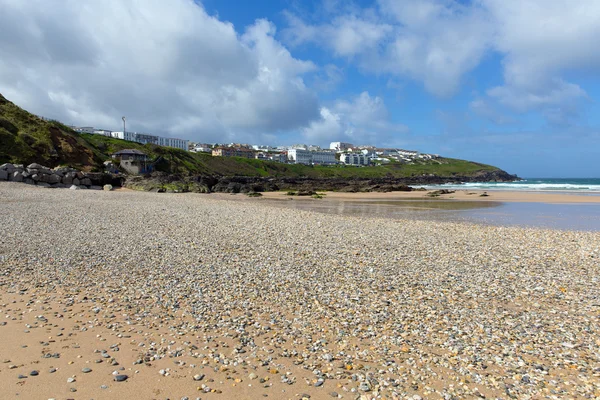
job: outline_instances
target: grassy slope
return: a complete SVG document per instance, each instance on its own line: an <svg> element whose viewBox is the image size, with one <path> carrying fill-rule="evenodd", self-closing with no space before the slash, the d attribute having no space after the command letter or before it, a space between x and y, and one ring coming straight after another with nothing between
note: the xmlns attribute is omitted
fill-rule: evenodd
<svg viewBox="0 0 600 400"><path fill-rule="evenodd" d="M234 157L229 158L221 157L213 157L209 154L186 152L178 149L161 147L152 145L146 145L90 134L80 134L83 138L104 154L109 154L127 148L136 148L155 158L160 156L169 161L170 168L164 165L162 169L171 172L228 176L236 175L241 176L286 177L312 177L353 178L396 177L406 177L427 174L433 174L441 176L463 175L467 176L482 171L494 171L496 167L460 160L444 158L440 162L434 161L423 162L413 165L394 163L382 166L362 167L327 166L311 166L287 164L259 160Z"/></svg>
<svg viewBox="0 0 600 400"><path fill-rule="evenodd" d="M9 162L26 164L36 162L52 167L59 165L67 165L88 170L101 169L103 161L110 159L110 155L119 150L130 148L139 149L155 159L160 159L156 166L157 170L174 173L199 175L277 177L311 177L352 178L405 177L432 174L439 176L449 176L458 175L469 176L481 171L492 171L498 169L491 166L460 160L451 159L423 162L413 165L394 163L382 166L365 167L321 166L310 166L286 164L252 159L213 157L209 154L187 152L178 149L147 145L91 134L79 134L67 127L55 121L45 121L23 110L0 95L0 163Z"/></svg>
<svg viewBox="0 0 600 400"><path fill-rule="evenodd" d="M27 164L36 162L53 167L59 165L70 165L92 169L102 163L102 159L95 154L93 148L82 138L72 130L56 121L46 121L21 109L0 95L0 163L10 162Z"/></svg>

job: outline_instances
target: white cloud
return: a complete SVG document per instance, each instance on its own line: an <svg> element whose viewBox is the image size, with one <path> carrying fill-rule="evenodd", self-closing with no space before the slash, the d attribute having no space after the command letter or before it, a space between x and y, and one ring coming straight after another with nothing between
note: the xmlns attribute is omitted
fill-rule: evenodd
<svg viewBox="0 0 600 400"><path fill-rule="evenodd" d="M368 92L364 92L350 101L338 100L330 107L321 107L321 119L313 122L306 128L302 130L304 136L314 142L324 143L333 140L349 141L356 144L375 143L385 144L391 142L398 142L399 136L408 133L408 129L405 125L392 123L383 100L379 96L371 97Z"/></svg>
<svg viewBox="0 0 600 400"><path fill-rule="evenodd" d="M484 11L478 7L466 7L450 1L416 0L406 0L401 2L389 0L380 0L378 13L374 13L371 9L354 11L349 14L337 16L329 23L318 25L308 25L295 15L287 13L289 28L284 30L284 37L292 46L307 42L317 43L332 49L335 55L350 58L356 58L359 66L364 70L378 74L383 73L406 76L422 82L428 91L442 97L455 93L463 75L477 66L489 47L493 32L485 17Z"/></svg>
<svg viewBox="0 0 600 400"><path fill-rule="evenodd" d="M284 30L283 34L286 40L293 45L298 45L303 43L310 42L324 45L331 49L337 56L346 57L351 57L360 53L365 53L374 47L391 32L392 26L369 20L351 14L335 17L331 22L319 26L306 24L298 17L288 12L284 13L288 21L289 28Z"/></svg>
<svg viewBox="0 0 600 400"><path fill-rule="evenodd" d="M592 46L600 35L600 2L596 0L480 0L467 3L456 0L378 0L376 9L352 9L336 16L329 23L312 25L289 15L290 27L284 34L293 46L312 41L334 50L336 55L353 60L364 71L396 77L407 77L422 83L429 92L443 98L456 93L465 75L476 68L489 53L496 52L503 58L504 84L489 90L487 113L495 103L519 112L535 110L547 116L572 107L587 96L583 89L563 76L566 72L581 71L597 71L600 66L600 53ZM351 34L345 34L348 28L339 21L351 21ZM474 105L481 111L482 103Z"/></svg>
<svg viewBox="0 0 600 400"><path fill-rule="evenodd" d="M539 0L523 2L517 1L485 0L485 4L493 18L496 29L495 45L497 50L505 55L504 62L504 85L489 90L489 95L505 105L517 111L540 110L547 114L554 114L557 108L572 108L579 102L587 98L586 92L576 84L567 82L560 77L563 72L578 70L597 70L600 66L600 55L592 46L600 35L600 2L593 0Z"/></svg>
<svg viewBox="0 0 600 400"><path fill-rule="evenodd" d="M202 7L189 0L174 0L167 2L159 0L93 0L89 1L67 0L61 2L0 0L0 27L0 88L6 97L34 112L75 124L83 124L116 129L122 115L126 115L132 130L144 131L182 136L206 141L245 137L252 139L261 135L301 128L320 116L317 95L304 85L304 76L318 69L313 63L296 59L275 38L275 26L265 20L258 20L240 35L231 24L209 15Z"/></svg>

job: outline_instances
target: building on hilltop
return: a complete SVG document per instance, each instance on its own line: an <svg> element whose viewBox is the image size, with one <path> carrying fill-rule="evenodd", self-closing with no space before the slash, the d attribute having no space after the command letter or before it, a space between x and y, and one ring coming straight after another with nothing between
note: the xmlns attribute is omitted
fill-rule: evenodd
<svg viewBox="0 0 600 400"><path fill-rule="evenodd" d="M220 146L212 149L212 156L231 157L235 157L254 158L254 151L247 148L238 147L240 148Z"/></svg>
<svg viewBox="0 0 600 400"><path fill-rule="evenodd" d="M291 149L287 151L289 161L296 164L304 164L308 165L315 164L335 164L337 163L334 152L325 150L319 151L312 151L301 149Z"/></svg>
<svg viewBox="0 0 600 400"><path fill-rule="evenodd" d="M360 153L343 153L345 154L341 154L340 159L341 162L347 165L369 165L370 163L371 158L368 156L364 154Z"/></svg>
<svg viewBox="0 0 600 400"><path fill-rule="evenodd" d="M116 131L111 133L111 136L115 138L132 141L143 144L152 144L160 146L177 148L188 152L188 140L166 137L134 132L128 132Z"/></svg>
<svg viewBox="0 0 600 400"><path fill-rule="evenodd" d="M354 147L354 145L350 143L340 142L331 142L330 145L330 150L340 151L344 151Z"/></svg>
<svg viewBox="0 0 600 400"><path fill-rule="evenodd" d="M310 151L303 149L291 149L287 151L289 161L296 164L303 164L308 165L312 164L312 156Z"/></svg>

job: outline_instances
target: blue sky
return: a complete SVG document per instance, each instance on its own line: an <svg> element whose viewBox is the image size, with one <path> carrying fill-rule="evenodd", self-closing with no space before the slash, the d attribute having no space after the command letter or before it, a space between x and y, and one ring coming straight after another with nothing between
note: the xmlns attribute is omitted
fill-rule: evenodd
<svg viewBox="0 0 600 400"><path fill-rule="evenodd" d="M0 0L0 6L7 11L0 16L0 93L32 112L74 124L118 130L121 115L127 115L132 130L182 137L201 142L241 142L277 144L307 143L324 145L337 141L412 149L492 164L525 177L599 177L600 115L597 100L600 93L600 55L593 46L600 34L600 2L593 0L468 0L278 1L174 0L167 2L156 0L90 0L84 7L80 1L68 0L52 6L42 0L23 2Z"/></svg>

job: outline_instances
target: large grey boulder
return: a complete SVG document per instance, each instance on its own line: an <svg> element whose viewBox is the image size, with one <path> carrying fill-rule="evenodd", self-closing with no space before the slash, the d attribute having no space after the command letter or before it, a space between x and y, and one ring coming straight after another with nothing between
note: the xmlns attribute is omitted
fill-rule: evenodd
<svg viewBox="0 0 600 400"><path fill-rule="evenodd" d="M27 166L27 169L45 169L47 168L37 163L32 163Z"/></svg>
<svg viewBox="0 0 600 400"><path fill-rule="evenodd" d="M62 183L66 185L71 185L73 182L73 178L67 174L67 175L62 178Z"/></svg>
<svg viewBox="0 0 600 400"><path fill-rule="evenodd" d="M78 190L80 189L79 186L72 184L74 185L71 185L69 189L74 190Z"/></svg>
<svg viewBox="0 0 600 400"><path fill-rule="evenodd" d="M79 186L80 184L80 180L78 178L74 178L72 182L73 185Z"/></svg>
<svg viewBox="0 0 600 400"><path fill-rule="evenodd" d="M113 186L109 184L107 184L103 186L103 190L106 191L111 191L113 190Z"/></svg>
<svg viewBox="0 0 600 400"><path fill-rule="evenodd" d="M0 170L0 180L7 180L8 178L8 172L5 170Z"/></svg>
<svg viewBox="0 0 600 400"><path fill-rule="evenodd" d="M35 173L33 174L32 174L30 178L34 181L36 182L40 181L42 175Z"/></svg>
<svg viewBox="0 0 600 400"><path fill-rule="evenodd" d="M10 163L7 163L0 165L0 170L8 171L6 172L10 174L16 169L14 165Z"/></svg>
<svg viewBox="0 0 600 400"><path fill-rule="evenodd" d="M50 183L51 184L56 184L61 182L61 177L55 174L50 174L52 175L47 175L48 179L47 177L46 182Z"/></svg>
<svg viewBox="0 0 600 400"><path fill-rule="evenodd" d="M87 178L83 178L82 180L81 178L81 184L87 186L88 186L92 185L92 183L91 179Z"/></svg>
<svg viewBox="0 0 600 400"><path fill-rule="evenodd" d="M11 180L15 182L23 182L24 176L23 178L23 173L19 171L14 171L10 177Z"/></svg>

